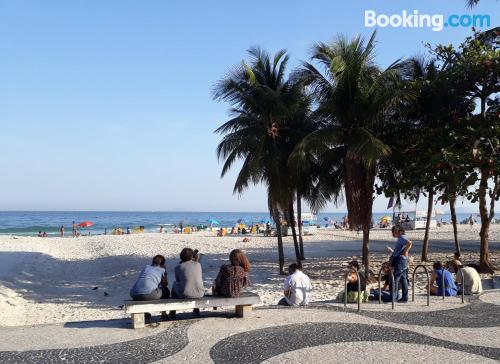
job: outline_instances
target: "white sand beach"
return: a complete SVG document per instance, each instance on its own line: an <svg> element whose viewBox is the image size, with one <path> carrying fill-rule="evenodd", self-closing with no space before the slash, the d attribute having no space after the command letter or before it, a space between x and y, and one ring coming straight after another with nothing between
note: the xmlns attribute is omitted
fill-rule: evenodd
<svg viewBox="0 0 500 364"><path fill-rule="evenodd" d="M122 318L124 314L120 307L128 297L128 292L141 268L150 262L151 257L156 254L166 255L170 286L173 280L173 270L178 261L178 254L182 248L187 246L198 249L205 256L202 261L205 285L208 289L231 249L240 248L246 251L252 264L251 278L253 285L251 289L259 294L264 305L275 304L281 296L283 276L278 275L276 237L250 236L250 242L243 242L243 236L216 237L214 233L200 232L189 235L152 233L115 236L110 235L73 238L48 238L0 236L0 326L14 326L62 322ZM360 259L361 249L361 236L355 232L319 229L316 235L304 237L306 258L303 269L313 280L313 302L333 300L343 284L342 277L347 262L354 258ZM430 260L445 260L451 258L454 250L451 226L445 226L431 231ZM373 258L372 271L377 272L381 262L387 259L384 249L388 243L394 243L389 230L373 230L371 234ZM459 238L467 247L463 254L465 262L477 262L479 249L478 227L459 226ZM500 267L500 225L493 225L489 236L492 246L491 260ZM286 265L294 261L293 240L288 236L285 240ZM422 240L424 231L409 231L408 237L416 242ZM413 255L413 265L419 263L420 250L417 243Z"/></svg>

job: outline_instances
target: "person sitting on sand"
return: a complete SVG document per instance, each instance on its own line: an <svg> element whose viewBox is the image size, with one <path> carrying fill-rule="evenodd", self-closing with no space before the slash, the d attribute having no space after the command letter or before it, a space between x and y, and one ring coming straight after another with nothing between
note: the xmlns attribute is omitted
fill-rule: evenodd
<svg viewBox="0 0 500 364"><path fill-rule="evenodd" d="M443 274L444 276L444 290L445 296L456 296L458 290L453 279L452 274L448 270L444 269L441 262L437 260L433 265L434 270L431 275L430 282L430 291L431 295L435 295L440 296L443 294ZM437 287L432 284L436 283Z"/></svg>
<svg viewBox="0 0 500 364"><path fill-rule="evenodd" d="M357 276L354 270L357 271L360 279L360 283L361 291L364 291L366 288L366 280L364 274L365 273L360 272L360 267L359 262L355 260L348 263L348 268L351 269L351 270L348 276L347 291L350 292L357 292L358 290L358 281Z"/></svg>
<svg viewBox="0 0 500 364"><path fill-rule="evenodd" d="M464 294L467 295L478 294L482 292L482 284L480 276L476 269L472 267L466 266L464 268L459 260L455 260L447 263L447 269L452 273L456 273L457 283L460 293L463 288L464 290ZM462 287L462 273L463 277L464 287Z"/></svg>
<svg viewBox="0 0 500 364"><path fill-rule="evenodd" d="M140 273L138 278L134 285L130 291L130 295L134 301L145 301L169 298L170 296L170 292L168 288L168 283L167 274L165 266L165 257L161 255L157 255L152 259L152 264L144 267Z"/></svg>
<svg viewBox="0 0 500 364"><path fill-rule="evenodd" d="M393 279L392 272L392 268L389 261L382 264L382 270L381 274L383 274L381 279L384 283L381 293L381 300L384 302L391 302L392 300ZM370 289L370 299L378 300L379 296L379 288L375 289ZM400 299L400 291L395 294L395 300Z"/></svg>
<svg viewBox="0 0 500 364"><path fill-rule="evenodd" d="M250 269L250 264L245 254L240 249L236 249L231 252L229 258L231 264L226 264L221 267L214 284L214 291L217 296L232 297L238 297L240 294L243 288L249 286L249 278L248 273Z"/></svg>
<svg viewBox="0 0 500 364"><path fill-rule="evenodd" d="M278 305L289 306L298 306L307 305L309 301L310 294L312 287L309 277L303 273L301 268L298 264L294 263L288 267L289 275L285 278L284 287L284 297L278 303Z"/></svg>
<svg viewBox="0 0 500 364"><path fill-rule="evenodd" d="M181 251L180 256L181 261L175 268L175 280L172 289L172 296L175 298L201 298L204 294L204 289L202 275L202 269L201 264L193 259L195 256L193 249L189 248L185 248Z"/></svg>
<svg viewBox="0 0 500 364"><path fill-rule="evenodd" d="M349 271L347 278L347 301L352 303L353 302L357 302L358 296L358 279L357 275L359 275L359 279L361 296L360 299L362 303L368 301L368 295L366 292L366 280L364 274L361 272L359 272L360 266L358 262L354 260L348 263L348 267ZM337 302L344 302L345 292L341 291L337 297Z"/></svg>

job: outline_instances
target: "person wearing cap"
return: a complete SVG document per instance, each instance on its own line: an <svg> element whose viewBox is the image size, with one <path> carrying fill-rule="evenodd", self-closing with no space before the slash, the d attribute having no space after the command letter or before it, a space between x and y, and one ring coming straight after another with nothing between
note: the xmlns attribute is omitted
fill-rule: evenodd
<svg viewBox="0 0 500 364"><path fill-rule="evenodd" d="M482 292L482 285L480 276L477 271L477 270L472 267L467 266L463 267L461 262L458 260L454 260L447 263L447 269L452 273L456 273L457 283L460 293L463 288L465 296L466 295L478 294ZM462 288L462 274L463 276L463 283L464 283Z"/></svg>

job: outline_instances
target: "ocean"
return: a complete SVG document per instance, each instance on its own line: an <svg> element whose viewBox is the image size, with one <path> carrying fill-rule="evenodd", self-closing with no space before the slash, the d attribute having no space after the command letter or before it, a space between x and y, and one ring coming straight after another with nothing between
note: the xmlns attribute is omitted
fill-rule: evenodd
<svg viewBox="0 0 500 364"><path fill-rule="evenodd" d="M146 232L158 232L160 224L178 224L182 221L184 225L210 225L210 221L217 220L215 226L233 226L240 220L249 225L270 220L269 214L264 212L244 212L240 213L236 212L136 212L74 211L0 211L0 235L37 236L39 231L45 232L50 236L58 236L61 225L65 227L66 235L71 235L72 221L78 223L89 220L95 224L91 227L80 230L85 233L89 232L93 235L103 233L106 228L109 234L113 228L119 227L124 230L128 227L132 229L143 225ZM323 226L329 221L335 220L340 222L346 213L334 213L322 212L317 215L316 223ZM373 221L378 222L382 216L391 215L391 213L374 213ZM460 213L456 215L459 222L469 217L471 213ZM438 219L448 223L450 219L449 214L438 215Z"/></svg>

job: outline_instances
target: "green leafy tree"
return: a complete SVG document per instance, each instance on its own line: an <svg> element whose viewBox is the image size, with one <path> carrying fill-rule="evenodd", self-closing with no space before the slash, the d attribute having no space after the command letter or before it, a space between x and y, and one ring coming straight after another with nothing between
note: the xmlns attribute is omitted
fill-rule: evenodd
<svg viewBox="0 0 500 364"><path fill-rule="evenodd" d="M479 212L481 220L480 238L481 242L480 251L480 269L484 272L492 272L494 268L489 261L489 229L494 216L495 202L500 198L500 148L499 101L497 96L500 91L500 47L499 38L489 31L484 33L476 33L467 39L457 48L450 46L436 46L434 51L439 60L444 64L458 91L463 93L472 102L477 106L475 112L468 116L467 125L467 133L463 136L464 140L468 140L468 154L461 160L475 170L469 176L478 180L479 186L467 195L472 202L479 202Z"/></svg>

